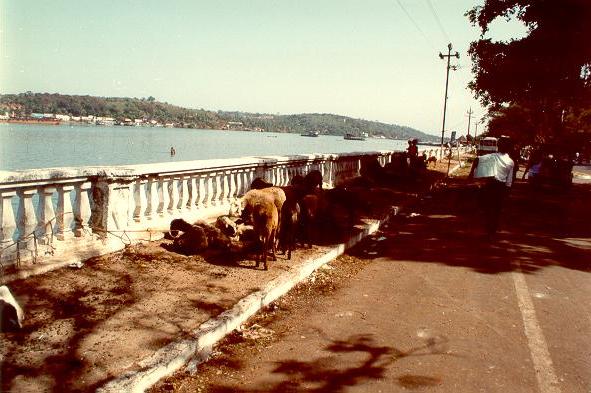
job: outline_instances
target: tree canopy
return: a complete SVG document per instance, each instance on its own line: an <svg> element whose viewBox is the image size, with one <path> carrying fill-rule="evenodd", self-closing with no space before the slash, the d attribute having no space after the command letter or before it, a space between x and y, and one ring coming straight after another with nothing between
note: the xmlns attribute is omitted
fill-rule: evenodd
<svg viewBox="0 0 591 393"><path fill-rule="evenodd" d="M569 131L582 132L591 132L584 120L589 118L587 112L591 107L591 45L588 40L591 35L591 0L485 0L484 4L473 8L466 14L472 24L480 27L481 35L479 40L472 42L469 51L473 64L474 79L469 85L475 95L489 110L489 114L498 124L517 124L525 119L529 121L527 126L533 127L535 136L559 136ZM524 38L505 41L496 41L485 37L491 25L497 18L516 19L527 27L528 33ZM517 123L511 123L511 119L516 120L521 117Z"/></svg>
<svg viewBox="0 0 591 393"><path fill-rule="evenodd" d="M153 96L141 99L133 98L84 96L26 92L21 94L12 94L0 95L0 113L13 112L19 117L26 117L33 113L49 113L82 116L90 115L111 117L117 120L130 119L156 120L161 123L174 123L178 127L202 129L223 129L230 122L242 123L241 129L263 129L267 131L300 133L307 131L318 131L324 134L343 135L350 132L355 133L367 132L372 135L382 135L386 137L399 139L418 138L424 141L436 140L436 136L428 135L410 127L364 120L331 114L312 114L278 115L239 112L213 111L185 108L157 101Z"/></svg>

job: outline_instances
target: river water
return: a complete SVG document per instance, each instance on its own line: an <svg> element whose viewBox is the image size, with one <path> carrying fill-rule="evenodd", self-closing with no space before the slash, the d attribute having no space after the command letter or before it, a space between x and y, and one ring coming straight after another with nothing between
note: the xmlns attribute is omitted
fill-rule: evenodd
<svg viewBox="0 0 591 393"><path fill-rule="evenodd" d="M405 150L407 141L368 138L364 141L351 141L335 136L303 137L297 134L286 134L259 132L207 130L167 128L107 126L63 125L56 126L46 125L28 125L0 123L0 170L12 170L55 167L136 164L250 156L354 152L382 150ZM171 156L170 147L175 147L176 154Z"/></svg>

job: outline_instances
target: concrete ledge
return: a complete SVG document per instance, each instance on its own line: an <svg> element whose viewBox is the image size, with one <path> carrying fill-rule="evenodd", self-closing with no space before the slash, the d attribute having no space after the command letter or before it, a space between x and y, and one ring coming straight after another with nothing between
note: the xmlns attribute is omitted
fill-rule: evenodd
<svg viewBox="0 0 591 393"><path fill-rule="evenodd" d="M157 351L151 356L139 362L137 370L128 372L97 389L100 393L142 392L149 388L161 379L173 373L193 359L204 359L213 345L242 324L262 308L280 297L306 278L321 266L333 260L367 236L377 231L383 220L371 220L366 223L357 234L353 236L346 242L331 246L323 255L309 259L300 265L296 271L288 272L271 281L261 290L247 296L236 303L232 308L205 322L197 329L192 332L192 338L188 339L184 338L171 343ZM393 213L397 215L398 209L394 209Z"/></svg>

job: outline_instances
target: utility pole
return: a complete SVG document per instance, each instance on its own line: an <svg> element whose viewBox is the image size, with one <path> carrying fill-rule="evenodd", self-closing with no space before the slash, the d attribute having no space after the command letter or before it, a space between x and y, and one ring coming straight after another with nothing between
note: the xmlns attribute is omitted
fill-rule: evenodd
<svg viewBox="0 0 591 393"><path fill-rule="evenodd" d="M452 48L452 44L450 42L448 45L448 55L443 55L440 51L439 55L440 59L447 58L446 77L445 94L444 99L443 120L441 141L440 152L440 158L444 157L443 156L443 146L445 129L446 111L447 102L448 96L448 90L449 74L450 68L456 69L455 65L454 67L450 66L450 58L455 57L459 59L459 54L456 50L456 53L452 55L451 52Z"/></svg>
<svg viewBox="0 0 591 393"><path fill-rule="evenodd" d="M468 126L467 135L470 136L470 129L471 119L473 112L470 106L468 113L467 111L468 119Z"/></svg>
<svg viewBox="0 0 591 393"><path fill-rule="evenodd" d="M476 147L477 150L478 148L477 140L478 132L478 125L484 118L485 117L481 117L481 118L475 121L475 131L474 140L474 144Z"/></svg>

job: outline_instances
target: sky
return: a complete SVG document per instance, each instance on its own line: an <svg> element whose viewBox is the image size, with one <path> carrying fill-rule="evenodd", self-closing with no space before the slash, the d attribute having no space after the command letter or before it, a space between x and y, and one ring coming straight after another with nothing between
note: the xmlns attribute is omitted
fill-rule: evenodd
<svg viewBox="0 0 591 393"><path fill-rule="evenodd" d="M476 119L486 114L467 87L471 77L471 62L467 54L470 42L479 38L479 30L470 25L463 13L481 2L474 0L231 0L222 1L186 0L0 0L0 93L40 92L117 97L154 97L158 100L185 107L276 114L311 113L330 113L412 127L434 135L441 135L446 71L446 61L439 58L439 52L446 53L449 42L461 57L451 62L459 68L450 72L446 127L446 136L451 129L465 135L468 124L467 111L472 108ZM517 23L498 21L488 34L496 40L524 36L526 30Z"/></svg>

